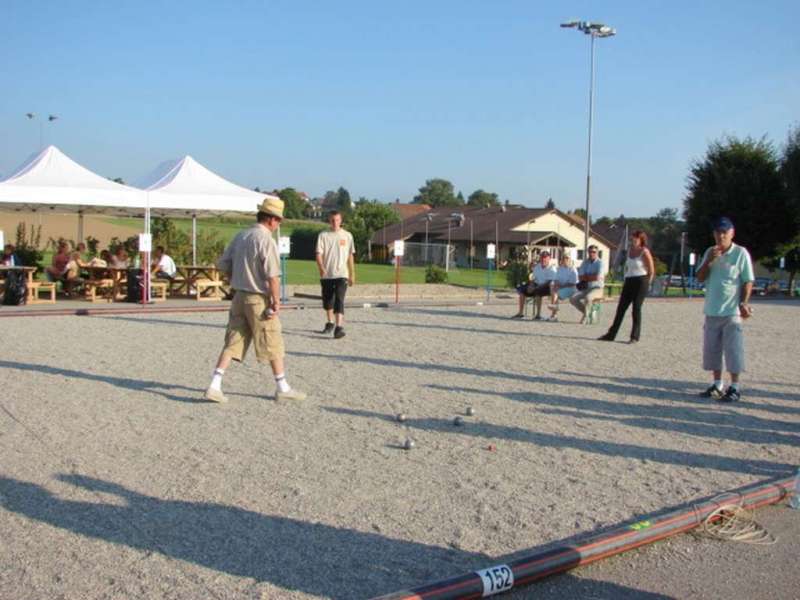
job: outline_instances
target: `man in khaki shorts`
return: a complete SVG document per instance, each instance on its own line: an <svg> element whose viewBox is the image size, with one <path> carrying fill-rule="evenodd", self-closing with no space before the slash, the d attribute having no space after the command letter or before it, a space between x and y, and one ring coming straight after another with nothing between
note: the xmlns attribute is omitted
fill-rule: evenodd
<svg viewBox="0 0 800 600"><path fill-rule="evenodd" d="M257 224L237 234L228 246L218 264L219 268L229 276L234 293L225 338L225 345L219 357L210 386L205 393L205 399L215 402L228 402L221 389L222 378L231 360L242 361L251 343L254 348L257 360L262 363L269 363L275 378L277 387L275 400L303 400L307 395L290 387L284 373L284 346L279 318L280 308L280 270L277 246L272 236L283 218L284 202L279 199L268 197L258 207Z"/></svg>

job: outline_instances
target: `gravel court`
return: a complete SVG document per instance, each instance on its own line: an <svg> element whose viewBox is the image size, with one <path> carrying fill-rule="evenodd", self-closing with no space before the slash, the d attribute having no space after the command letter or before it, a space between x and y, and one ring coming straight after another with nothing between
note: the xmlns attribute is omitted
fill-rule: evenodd
<svg viewBox="0 0 800 600"><path fill-rule="evenodd" d="M14 590L13 596L116 597L366 597L487 565L498 557L751 482L788 473L800 455L800 395L796 391L797 307L790 303L760 304L747 332L750 372L745 379L743 403L727 408L694 397L708 382L699 368L702 316L699 302L647 302L642 342L636 346L595 342L603 327L579 327L570 306L561 310L564 323L512 322L510 304L469 307L400 307L348 311L347 338L338 341L312 333L323 324L321 310L284 311L288 381L312 396L305 404L281 404L265 399L275 388L267 369L249 360L230 369L223 384L231 402L223 407L199 401L223 338L225 314L7 319L3 331L27 343L6 349L0 363L5 412L0 411L0 446L3 450L0 525L15 542L0 552L0 590ZM26 560L49 553L55 558L32 567ZM410 453L398 448L407 436L418 444ZM398 411L409 415L404 425L393 420ZM451 424L456 415L465 416L463 428ZM602 320L607 324L614 305L607 305ZM64 560L64 547L72 549L76 559ZM463 415L467 405L476 409L474 418Z"/></svg>

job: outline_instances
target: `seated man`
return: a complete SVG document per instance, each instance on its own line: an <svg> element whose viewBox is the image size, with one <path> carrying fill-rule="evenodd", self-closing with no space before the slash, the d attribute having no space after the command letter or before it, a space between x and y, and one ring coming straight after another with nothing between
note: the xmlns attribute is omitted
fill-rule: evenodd
<svg viewBox="0 0 800 600"><path fill-rule="evenodd" d="M548 320L553 321L557 321L558 306L559 300L569 299L576 291L576 286L578 282L578 273L572 264L572 260L568 254L564 253L561 258L560 265L557 272L557 276L553 286L550 309L551 315Z"/></svg>
<svg viewBox="0 0 800 600"><path fill-rule="evenodd" d="M120 245L112 256L110 266L114 268L123 269L127 269L130 265L128 255L124 247Z"/></svg>
<svg viewBox="0 0 800 600"><path fill-rule="evenodd" d="M164 279L171 280L175 277L177 270L176 266L172 258L165 253L164 247L159 245L156 249L152 263L152 268L154 276L158 279Z"/></svg>
<svg viewBox="0 0 800 600"><path fill-rule="evenodd" d="M570 303L581 312L582 316L580 322L582 324L586 322L588 309L593 301L603 297L604 279L604 274L603 263L598 257L598 248L594 245L588 246L588 258L583 261L578 271L579 278L579 282L577 286L577 291L570 299Z"/></svg>
<svg viewBox="0 0 800 600"><path fill-rule="evenodd" d="M11 244L6 244L4 248L2 257L0 259L0 266L14 267L21 266L21 262L15 253L15 247Z"/></svg>
<svg viewBox="0 0 800 600"><path fill-rule="evenodd" d="M524 313L524 304L527 298L532 297L535 299L535 320L541 320L541 310L542 298L551 294L551 284L556 278L557 273L555 266L550 264L550 253L546 250L540 253L539 261L534 268L531 274L530 281L517 287L519 307L518 305L518 313L511 318L522 318Z"/></svg>

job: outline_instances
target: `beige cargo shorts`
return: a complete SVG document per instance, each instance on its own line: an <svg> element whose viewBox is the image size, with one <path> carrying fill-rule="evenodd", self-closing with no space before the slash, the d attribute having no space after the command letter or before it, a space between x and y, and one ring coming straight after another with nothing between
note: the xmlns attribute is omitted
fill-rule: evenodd
<svg viewBox="0 0 800 600"><path fill-rule="evenodd" d="M265 363L284 357L285 352L280 321L278 317L267 318L267 311L269 304L268 296L260 294L236 291L231 305L226 333L224 350L233 360L242 361L252 343L258 362Z"/></svg>

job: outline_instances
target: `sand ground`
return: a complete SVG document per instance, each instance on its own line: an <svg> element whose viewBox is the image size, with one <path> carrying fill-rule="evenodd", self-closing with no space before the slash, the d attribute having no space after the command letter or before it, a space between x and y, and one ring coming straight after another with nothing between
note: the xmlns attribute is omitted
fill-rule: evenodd
<svg viewBox="0 0 800 600"><path fill-rule="evenodd" d="M311 394L304 403L274 403L269 370L249 358L226 374L227 406L200 402L222 340L226 314L11 318L2 320L3 353L0 362L0 592L1 598L365 598L478 568L527 549L768 478L788 475L800 460L800 397L797 368L800 306L790 302L760 303L747 329L749 368L742 403L723 407L695 396L708 382L699 367L702 318L699 302L646 302L643 341L637 345L595 342L603 326L577 326L573 309L564 308L562 323L512 322L510 303L465 307L401 307L349 311L346 339L321 338L321 310L288 311L283 314L289 382ZM656 547L545 582L537 589L554 597L648 597L709 597L700 585L681 588L651 575ZM766 550L776 557L797 548L783 542ZM451 423L470 406L477 412L458 428ZM727 579L760 577L744 568L726 574ZM408 437L417 443L411 452L398 447ZM515 593L518 598L537 597L533 590ZM400 411L409 416L402 425L393 418ZM612 305L604 308L603 321L608 322Z"/></svg>

